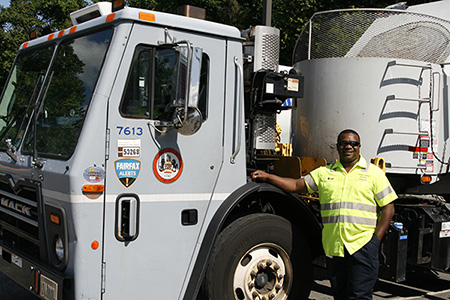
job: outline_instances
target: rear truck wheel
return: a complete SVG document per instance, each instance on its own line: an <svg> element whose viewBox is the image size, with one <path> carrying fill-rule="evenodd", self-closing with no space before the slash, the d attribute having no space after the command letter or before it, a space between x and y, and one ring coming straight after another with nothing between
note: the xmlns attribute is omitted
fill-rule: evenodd
<svg viewBox="0 0 450 300"><path fill-rule="evenodd" d="M217 238L206 273L202 289L204 299L215 300L284 300L288 298L293 300L308 299L312 282L312 262L309 247L306 240L298 229L293 226L289 221L279 216L266 214L253 214L236 220L224 229Z"/></svg>

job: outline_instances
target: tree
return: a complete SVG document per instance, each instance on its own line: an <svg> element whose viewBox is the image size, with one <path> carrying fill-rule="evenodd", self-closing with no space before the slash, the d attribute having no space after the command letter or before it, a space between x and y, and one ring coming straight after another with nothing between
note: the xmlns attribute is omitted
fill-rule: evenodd
<svg viewBox="0 0 450 300"><path fill-rule="evenodd" d="M0 53L0 83L3 87L13 60L20 45L24 42L30 39L28 34L35 29L38 35L43 35L66 28L71 26L69 13L88 4L83 0L10 0L10 7L0 7L0 46L2 50Z"/></svg>
<svg viewBox="0 0 450 300"><path fill-rule="evenodd" d="M29 33L36 28L38 35L43 35L63 29L71 26L69 16L71 12L88 5L87 0L10 0L10 7L0 9L0 46L2 50L0 54L0 84L4 84L9 70L19 45L29 39ZM388 0L295 0L287 1L273 0L272 26L281 29L281 47L280 64L291 65L292 53L297 37L310 18L315 12L330 9L364 7L385 7L393 2ZM127 0L130 6L172 13L177 13L177 7L186 4L203 8L207 10L206 20L232 25L243 31L251 26L262 25L263 0ZM430 2L430 0L409 0L408 5ZM101 0L92 0L91 3Z"/></svg>

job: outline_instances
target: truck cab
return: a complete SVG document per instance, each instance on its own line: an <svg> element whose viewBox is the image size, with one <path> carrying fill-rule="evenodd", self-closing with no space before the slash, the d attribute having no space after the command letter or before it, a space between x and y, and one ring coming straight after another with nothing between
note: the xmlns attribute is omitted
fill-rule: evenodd
<svg viewBox="0 0 450 300"><path fill-rule="evenodd" d="M308 297L311 280L311 252L320 253L320 225L307 203L272 186L247 181L248 161L263 161L271 158L257 153L247 141L254 135L248 124L246 108L244 59L250 61L249 54L243 54L243 39L237 28L193 18L128 7L116 7L101 2L71 14L74 26L21 44L0 101L0 270L42 299L196 299L217 299L221 297L241 299L285 299L289 296ZM288 75L275 75L273 71L257 80L272 78L271 87L282 87ZM281 103L270 101L269 120ZM294 87L298 91L298 78L288 78ZM268 128L263 116L256 127ZM264 104L261 115L268 115Z"/></svg>

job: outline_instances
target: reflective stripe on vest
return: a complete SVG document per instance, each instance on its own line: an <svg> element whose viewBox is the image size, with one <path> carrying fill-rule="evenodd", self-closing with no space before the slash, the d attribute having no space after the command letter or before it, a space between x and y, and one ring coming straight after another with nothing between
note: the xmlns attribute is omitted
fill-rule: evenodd
<svg viewBox="0 0 450 300"><path fill-rule="evenodd" d="M318 191L318 188L311 176L308 174L304 179L310 188L315 191Z"/></svg>
<svg viewBox="0 0 450 300"><path fill-rule="evenodd" d="M375 195L378 201L379 200L380 200L387 196L393 192L395 191L393 190L392 186L389 186L384 189L384 190L380 192Z"/></svg>
<svg viewBox="0 0 450 300"><path fill-rule="evenodd" d="M342 222L349 223L353 223L366 225L375 226L377 225L377 219L373 219L369 218L359 217L344 215L340 215L336 216L322 217L322 222L323 224L334 223Z"/></svg>
<svg viewBox="0 0 450 300"><path fill-rule="evenodd" d="M327 203L321 204L320 208L321 208L322 211L329 210L342 209L340 208L347 209L352 209L369 212L374 213L378 212L377 211L377 207L375 205L358 203L352 202L338 202L334 203Z"/></svg>

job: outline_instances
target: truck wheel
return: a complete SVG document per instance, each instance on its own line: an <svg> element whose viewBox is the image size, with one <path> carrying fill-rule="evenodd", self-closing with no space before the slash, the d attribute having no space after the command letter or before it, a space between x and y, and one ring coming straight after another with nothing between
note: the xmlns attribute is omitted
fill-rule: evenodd
<svg viewBox="0 0 450 300"><path fill-rule="evenodd" d="M308 299L312 281L312 265L309 247L303 235L287 220L279 216L266 214L253 214L236 220L223 230L216 241L206 273L202 291L205 299L224 300L234 299L239 300L275 300L296 299Z"/></svg>

